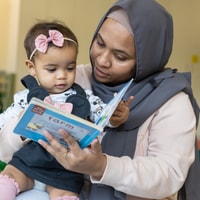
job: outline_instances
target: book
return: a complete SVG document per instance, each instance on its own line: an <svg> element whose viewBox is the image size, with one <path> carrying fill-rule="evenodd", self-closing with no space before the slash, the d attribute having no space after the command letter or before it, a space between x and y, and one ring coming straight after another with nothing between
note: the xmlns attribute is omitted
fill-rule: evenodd
<svg viewBox="0 0 200 200"><path fill-rule="evenodd" d="M62 144L67 147L67 144L61 136L59 135L58 130L60 129L64 129L76 139L82 149L83 148L87 147L103 130L109 121L109 120L116 108L132 81L132 80L125 84L125 86L113 98L105 107L102 112L99 118L95 123L91 122L69 113L67 113L37 98L33 97L22 115L19 120L19 121L14 129L14 133L18 134L22 136L30 139L37 142L40 138L41 139L48 142L45 136L43 135L43 131L46 130L50 132L53 136L56 139Z"/></svg>
<svg viewBox="0 0 200 200"><path fill-rule="evenodd" d="M100 126L105 127L108 123L110 118L117 107L119 103L125 94L130 85L133 81L133 79L131 79L131 80L127 82L121 90L114 96L104 108L101 113L99 117L96 121L95 124L100 125Z"/></svg>

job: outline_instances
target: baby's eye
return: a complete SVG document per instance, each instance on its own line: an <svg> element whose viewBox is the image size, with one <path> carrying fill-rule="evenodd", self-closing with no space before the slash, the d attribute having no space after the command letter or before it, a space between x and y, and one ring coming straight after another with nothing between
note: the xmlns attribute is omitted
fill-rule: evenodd
<svg viewBox="0 0 200 200"><path fill-rule="evenodd" d="M48 68L47 71L51 72L55 72L56 70L56 68Z"/></svg>
<svg viewBox="0 0 200 200"><path fill-rule="evenodd" d="M76 68L76 66L69 66L65 69L68 71L74 71Z"/></svg>

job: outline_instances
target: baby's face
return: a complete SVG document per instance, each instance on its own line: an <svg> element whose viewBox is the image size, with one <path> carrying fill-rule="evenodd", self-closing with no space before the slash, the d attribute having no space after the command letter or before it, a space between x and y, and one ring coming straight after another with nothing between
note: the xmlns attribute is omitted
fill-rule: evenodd
<svg viewBox="0 0 200 200"><path fill-rule="evenodd" d="M34 62L34 66L30 69L31 75L35 76L37 79L40 85L44 88L51 94L56 94L61 93L65 91L71 87L74 82L76 73L76 67L77 51L75 47L61 47L63 48L53 46L49 48L45 54L38 52L37 56L35 56Z"/></svg>

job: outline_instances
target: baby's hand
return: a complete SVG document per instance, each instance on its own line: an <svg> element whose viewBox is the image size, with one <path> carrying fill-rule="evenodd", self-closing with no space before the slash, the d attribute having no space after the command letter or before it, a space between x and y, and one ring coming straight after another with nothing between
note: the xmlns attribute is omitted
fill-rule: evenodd
<svg viewBox="0 0 200 200"><path fill-rule="evenodd" d="M115 127L117 127L126 122L129 116L129 108L130 104L132 101L134 97L132 96L131 95L127 101L125 101L121 100L113 114L111 118L110 119L110 124Z"/></svg>

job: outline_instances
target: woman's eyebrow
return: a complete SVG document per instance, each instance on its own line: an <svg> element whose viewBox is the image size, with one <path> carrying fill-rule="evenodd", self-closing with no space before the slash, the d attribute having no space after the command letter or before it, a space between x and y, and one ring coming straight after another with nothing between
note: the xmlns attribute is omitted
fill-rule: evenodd
<svg viewBox="0 0 200 200"><path fill-rule="evenodd" d="M114 51L125 55L129 57L131 56L125 51L120 49L113 49ZM98 32L96 36L96 38L100 39L104 44L105 42L100 33Z"/></svg>

